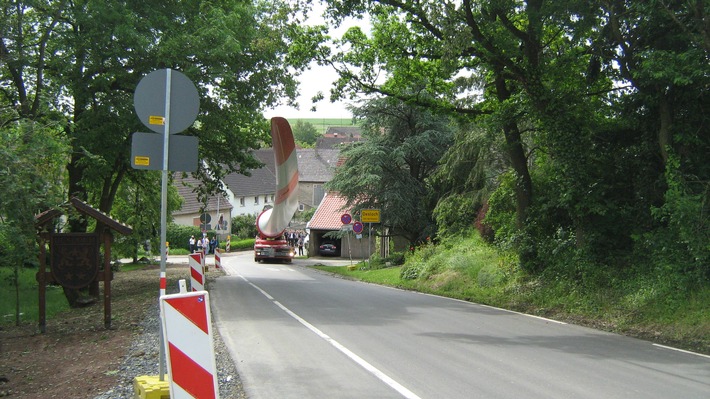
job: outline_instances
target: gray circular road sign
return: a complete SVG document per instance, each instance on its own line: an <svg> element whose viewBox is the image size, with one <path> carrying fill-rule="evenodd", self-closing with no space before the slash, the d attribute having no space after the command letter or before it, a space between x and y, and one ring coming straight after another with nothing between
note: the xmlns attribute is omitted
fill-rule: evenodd
<svg viewBox="0 0 710 399"><path fill-rule="evenodd" d="M166 85L167 69L161 69L152 72L146 76L139 82L134 95L134 108L141 122L147 127L157 133L164 133L165 125L165 108L168 97L166 95ZM189 78L179 71L171 70L170 97L169 133L173 134L181 132L193 124L199 111L199 97L196 87Z"/></svg>

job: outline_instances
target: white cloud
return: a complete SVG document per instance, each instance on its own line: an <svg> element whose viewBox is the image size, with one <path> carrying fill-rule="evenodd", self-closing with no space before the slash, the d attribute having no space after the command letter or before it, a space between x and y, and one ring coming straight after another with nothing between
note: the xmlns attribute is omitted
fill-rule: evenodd
<svg viewBox="0 0 710 399"><path fill-rule="evenodd" d="M299 78L300 86L300 95L298 98L300 109L284 105L265 111L265 116L268 118L275 116L279 116L287 118L349 118L353 115L346 108L347 103L342 101L331 103L329 99L329 92L333 83L337 78L337 73L330 67L317 66L314 62L310 70L305 71ZM316 103L316 111L310 111L313 106L311 98L315 96L320 90L326 98Z"/></svg>
<svg viewBox="0 0 710 399"><path fill-rule="evenodd" d="M285 105L265 110L264 116L268 118L279 116L287 118L352 118L352 113L345 108L351 103L346 101L330 102L330 89L339 76L331 66L320 66L313 62L308 69L299 77L300 87L300 95L297 100L300 109ZM329 32L332 37L341 37L351 26L360 26L365 32L369 32L369 19L360 20L349 18L342 23L340 27ZM322 2L314 4L314 8L309 14L307 24L312 25L325 23L322 15L326 7ZM320 92L324 95L324 99L315 104L316 111L311 111L314 105L311 99Z"/></svg>

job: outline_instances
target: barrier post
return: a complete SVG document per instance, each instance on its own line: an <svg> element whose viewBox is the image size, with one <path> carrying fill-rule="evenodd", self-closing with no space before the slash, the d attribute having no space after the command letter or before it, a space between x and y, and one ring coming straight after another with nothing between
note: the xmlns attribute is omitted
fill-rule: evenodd
<svg viewBox="0 0 710 399"><path fill-rule="evenodd" d="M204 250L206 251L202 254L201 264L203 271L203 273L205 276L208 270L208 267L206 263L206 260L208 251Z"/></svg>
<svg viewBox="0 0 710 399"><path fill-rule="evenodd" d="M170 378L170 398L182 398L217 399L219 395L217 373L212 335L212 330L209 300L209 293L205 291L197 291L188 293L165 295L160 298L167 365Z"/></svg>
<svg viewBox="0 0 710 399"><path fill-rule="evenodd" d="M217 269L221 268L221 249L219 248L215 248L215 268Z"/></svg>
<svg viewBox="0 0 710 399"><path fill-rule="evenodd" d="M204 290L205 286L204 263L204 257L201 252L191 254L188 256L190 269L190 283L191 291L200 291Z"/></svg>

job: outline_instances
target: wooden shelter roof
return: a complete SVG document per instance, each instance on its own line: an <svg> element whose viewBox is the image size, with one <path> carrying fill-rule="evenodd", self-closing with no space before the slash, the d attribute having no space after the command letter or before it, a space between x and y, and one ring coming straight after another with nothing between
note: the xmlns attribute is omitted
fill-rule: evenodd
<svg viewBox="0 0 710 399"><path fill-rule="evenodd" d="M133 231L131 227L120 222L112 218L103 212L95 208L75 197L71 197L70 204L81 213L94 219L115 231L124 235L130 235ZM43 212L35 216L35 226L40 227L45 225L57 217L63 215L63 211L55 208Z"/></svg>

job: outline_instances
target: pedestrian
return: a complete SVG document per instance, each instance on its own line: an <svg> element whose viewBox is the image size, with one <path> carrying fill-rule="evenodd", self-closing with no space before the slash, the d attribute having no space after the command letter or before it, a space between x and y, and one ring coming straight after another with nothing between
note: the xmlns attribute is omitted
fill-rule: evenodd
<svg viewBox="0 0 710 399"><path fill-rule="evenodd" d="M205 234L202 239L202 249L203 255L207 255L209 252L209 240L207 236Z"/></svg>
<svg viewBox="0 0 710 399"><path fill-rule="evenodd" d="M202 238L197 240L197 252L203 252L203 240Z"/></svg>
<svg viewBox="0 0 710 399"><path fill-rule="evenodd" d="M298 252L299 256L301 256L303 255L304 239L303 237L299 237L298 242Z"/></svg>
<svg viewBox="0 0 710 399"><path fill-rule="evenodd" d="M216 236L214 236L210 239L209 244L209 250L210 254L214 254L217 243L216 238Z"/></svg>
<svg viewBox="0 0 710 399"><path fill-rule="evenodd" d="M190 253L194 253L195 249L195 240L194 235L192 235L189 240L189 249Z"/></svg>

